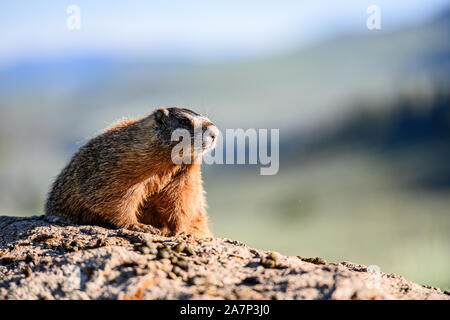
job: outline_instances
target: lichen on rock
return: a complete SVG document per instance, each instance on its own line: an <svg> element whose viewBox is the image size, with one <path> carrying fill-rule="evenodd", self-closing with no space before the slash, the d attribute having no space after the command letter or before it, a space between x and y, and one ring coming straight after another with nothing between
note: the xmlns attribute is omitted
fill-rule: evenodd
<svg viewBox="0 0 450 320"><path fill-rule="evenodd" d="M0 299L227 299L450 299L449 295L436 288L420 285L409 281L398 275L374 272L365 266L347 262L339 263L328 263L320 258L302 258L250 248L238 241L219 238L195 239L187 235L168 237L121 229L108 229L97 226L76 225L60 218L43 216L25 217L0 216Z"/></svg>

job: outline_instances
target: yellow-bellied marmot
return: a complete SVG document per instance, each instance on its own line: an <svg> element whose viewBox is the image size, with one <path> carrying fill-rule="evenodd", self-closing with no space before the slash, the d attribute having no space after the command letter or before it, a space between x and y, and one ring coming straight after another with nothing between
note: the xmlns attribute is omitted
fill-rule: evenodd
<svg viewBox="0 0 450 320"><path fill-rule="evenodd" d="M193 134L195 128L200 127L203 135L200 156L207 150L214 147L218 130L209 119L188 109L176 108L159 108L147 116L135 119L125 119L113 125L81 147L57 178L53 184L45 206L46 215L61 216L81 224L95 224L119 228L151 232L157 228L167 235L172 235L182 232L200 237L211 235L207 223L206 206L199 162L175 164L170 153L177 142L170 139L174 130L182 128Z"/></svg>

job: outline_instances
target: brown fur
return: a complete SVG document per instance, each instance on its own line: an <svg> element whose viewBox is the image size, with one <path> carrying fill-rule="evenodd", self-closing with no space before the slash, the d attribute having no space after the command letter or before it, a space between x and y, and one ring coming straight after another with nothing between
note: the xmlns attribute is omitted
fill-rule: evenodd
<svg viewBox="0 0 450 320"><path fill-rule="evenodd" d="M209 120L187 109L171 108L161 108L146 117L135 119L125 119L113 125L81 147L59 175L53 185L48 197L45 210L47 215L62 216L81 224L94 224L143 231L152 231L155 227L167 235L171 235L182 232L199 236L210 236L205 207L206 206L199 163L175 165L171 159L171 149L173 145L168 139L170 132L178 126L181 118L195 118L207 126L215 128Z"/></svg>

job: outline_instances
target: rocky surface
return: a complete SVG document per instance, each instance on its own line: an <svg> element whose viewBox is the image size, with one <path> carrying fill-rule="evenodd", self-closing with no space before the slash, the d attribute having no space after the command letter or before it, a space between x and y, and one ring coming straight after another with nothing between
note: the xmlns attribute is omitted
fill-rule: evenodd
<svg viewBox="0 0 450 320"><path fill-rule="evenodd" d="M77 226L59 218L39 216L26 218L0 216L0 299L450 299L449 295L437 289L410 282L398 275L381 273L369 269L365 266L346 262L328 264L321 258L306 259L250 248L238 241L216 238L197 240L186 236L168 237L125 230L113 230L95 226Z"/></svg>

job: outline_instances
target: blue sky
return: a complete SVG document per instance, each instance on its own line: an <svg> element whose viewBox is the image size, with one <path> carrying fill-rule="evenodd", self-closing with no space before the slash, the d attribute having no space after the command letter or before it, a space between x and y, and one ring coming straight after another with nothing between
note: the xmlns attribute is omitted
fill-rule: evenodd
<svg viewBox="0 0 450 320"><path fill-rule="evenodd" d="M163 1L57 0L12 0L2 4L0 12L0 64L6 64L26 57L100 53L119 54L188 56L213 59L230 56L271 53L303 45L338 34L371 32L366 29L365 22L367 18L366 8L374 3L381 8L383 32L407 25L412 25L427 19L450 5L450 0L357 0L335 1L328 0L302 1L296 0L274 1L252 0L242 1L230 0L224 1L198 0L180 1ZM67 7L73 4L81 8L81 30L70 31L66 26Z"/></svg>

